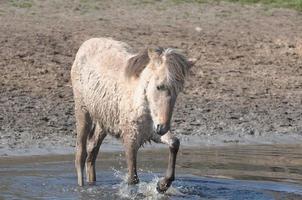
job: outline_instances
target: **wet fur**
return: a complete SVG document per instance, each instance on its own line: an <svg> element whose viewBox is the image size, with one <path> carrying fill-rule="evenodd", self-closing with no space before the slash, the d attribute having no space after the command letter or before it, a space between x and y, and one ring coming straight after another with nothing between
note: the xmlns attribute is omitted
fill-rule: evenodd
<svg viewBox="0 0 302 200"><path fill-rule="evenodd" d="M175 162L179 141L170 132L161 137L155 133L153 128L154 120L154 109L160 110L153 106L152 109L146 95L147 88L152 77L157 76L162 77L166 82L167 86L173 90L172 100L175 102L177 94L182 88L187 72L191 66L182 54L172 49L157 48L152 54L149 50L145 50L138 54L134 54L132 49L125 43L106 38L93 38L83 43L76 55L74 63L71 70L71 75L75 104L75 111L77 130L76 159L76 166L78 178L78 184L83 186L83 172L84 164L86 161L87 179L88 182L95 182L95 161L100 145L107 134L109 134L122 139L126 154L129 173L129 183L138 183L136 168L136 154L139 147L149 140L168 144L170 148L169 165L165 179L159 184L159 191L165 191L174 179L174 174ZM157 63L164 63L166 71L156 75L154 69ZM173 111L174 102L171 111ZM167 114L171 116L172 112Z"/></svg>

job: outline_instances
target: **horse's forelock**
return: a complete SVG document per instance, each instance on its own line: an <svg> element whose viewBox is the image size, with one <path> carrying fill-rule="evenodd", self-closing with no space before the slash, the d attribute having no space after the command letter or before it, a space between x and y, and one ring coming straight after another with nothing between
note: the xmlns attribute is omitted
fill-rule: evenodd
<svg viewBox="0 0 302 200"><path fill-rule="evenodd" d="M183 84L184 82L190 67L190 65L184 55L175 49L174 49L169 48L164 51L163 55L167 69L167 77L168 85L174 88L178 93L181 89L182 91Z"/></svg>

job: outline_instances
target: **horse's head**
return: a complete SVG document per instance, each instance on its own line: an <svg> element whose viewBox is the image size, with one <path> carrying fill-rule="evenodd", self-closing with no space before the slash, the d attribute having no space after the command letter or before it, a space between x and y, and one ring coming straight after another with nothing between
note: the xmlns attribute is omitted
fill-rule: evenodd
<svg viewBox="0 0 302 200"><path fill-rule="evenodd" d="M141 79L144 84L144 91L150 110L155 132L160 135L163 135L170 130L170 123L176 99L180 91L182 91L185 79L191 66L197 61L192 59L187 59L179 52L174 49L169 49L158 48L156 49L149 49L131 58L128 63L128 67L126 69L126 76L130 77L133 76Z"/></svg>

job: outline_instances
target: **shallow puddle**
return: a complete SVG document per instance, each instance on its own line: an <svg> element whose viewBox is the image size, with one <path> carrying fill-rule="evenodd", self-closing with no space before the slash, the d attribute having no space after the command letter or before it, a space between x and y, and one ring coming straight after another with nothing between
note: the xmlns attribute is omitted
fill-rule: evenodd
<svg viewBox="0 0 302 200"><path fill-rule="evenodd" d="M163 174L167 164L167 149L146 150L139 153L139 169L140 183L135 186L128 186L125 180L126 173L125 162L123 153L117 152L100 154L97 164L97 182L95 186L77 187L72 155L44 156L18 157L0 157L0 199L213 199L217 200L246 199L264 200L277 199L302 199L302 146L288 145L268 146L242 146L207 148L181 149L178 156L176 180L171 188L164 195L156 193L156 183Z"/></svg>

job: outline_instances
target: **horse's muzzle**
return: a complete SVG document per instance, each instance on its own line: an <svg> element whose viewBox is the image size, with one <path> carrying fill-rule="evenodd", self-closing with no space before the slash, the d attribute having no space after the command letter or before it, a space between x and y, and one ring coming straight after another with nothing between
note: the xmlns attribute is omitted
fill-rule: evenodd
<svg viewBox="0 0 302 200"><path fill-rule="evenodd" d="M155 132L159 135L161 136L168 132L170 129L170 125L160 124L159 123L156 127L156 128Z"/></svg>

